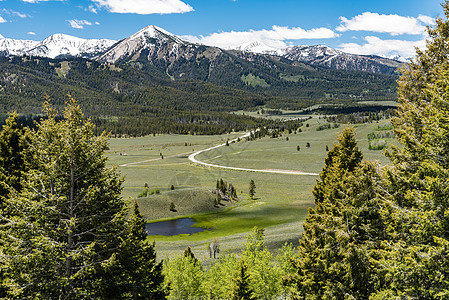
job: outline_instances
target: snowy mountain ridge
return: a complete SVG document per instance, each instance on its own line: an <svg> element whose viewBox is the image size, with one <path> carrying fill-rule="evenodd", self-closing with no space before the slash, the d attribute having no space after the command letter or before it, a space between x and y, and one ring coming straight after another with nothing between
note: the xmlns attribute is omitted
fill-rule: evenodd
<svg viewBox="0 0 449 300"><path fill-rule="evenodd" d="M19 56L24 55L54 58L79 57L93 59L110 63L140 59L152 62L156 60L162 60L171 64L182 57L187 60L193 57L199 59L205 57L213 59L225 51L216 47L191 43L157 26L149 25L121 41L102 39L83 39L64 34L55 34L41 41L5 39L0 40L0 56ZM361 71L390 74L406 60L398 56L387 58L371 55L361 55L351 54L322 45L308 45L291 46L283 49L279 49L268 46L259 41L252 41L227 50L237 51L237 56L245 57L244 53L266 56L276 56L285 58L293 62L307 63L315 66L352 71Z"/></svg>
<svg viewBox="0 0 449 300"><path fill-rule="evenodd" d="M26 40L4 39L0 40L0 54L4 56L12 55L19 56L23 55L38 56L50 58L57 58L70 56L77 57L91 58L106 50L116 43L116 40L100 39L84 39L64 34L54 34L39 42Z"/></svg>

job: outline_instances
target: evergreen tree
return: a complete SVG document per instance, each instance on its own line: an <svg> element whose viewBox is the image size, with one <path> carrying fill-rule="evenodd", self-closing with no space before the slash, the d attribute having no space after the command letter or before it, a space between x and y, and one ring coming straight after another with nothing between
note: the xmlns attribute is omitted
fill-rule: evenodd
<svg viewBox="0 0 449 300"><path fill-rule="evenodd" d="M7 234L3 237L2 245L8 244L2 259L8 273L9 297L28 298L100 298L103 290L98 288L104 283L108 285L111 281L107 271L110 265L120 258L119 250L133 242L140 252L135 255L145 254L147 259L152 257L151 248L137 246L143 237L139 221L140 215L135 211L128 227L126 220L127 206L120 196L122 189L122 181L115 169L106 167L106 158L104 153L107 148L106 134L94 137L92 122L84 119L80 107L71 98L60 121L56 121L57 113L48 103L44 103L44 112L47 118L37 125L37 129L29 134L29 145L26 150L26 162L30 169L25 173L21 192L10 197L12 218L5 229Z"/></svg>
<svg viewBox="0 0 449 300"><path fill-rule="evenodd" d="M194 264L198 264L200 263L198 259L195 256L190 247L190 246L186 248L184 252L184 257L189 257L196 263Z"/></svg>
<svg viewBox="0 0 449 300"><path fill-rule="evenodd" d="M240 266L236 275L233 280L233 284L232 289L231 296L230 298L234 300L240 300L255 299L253 295L253 291L250 287L250 280L246 264L242 259L240 262Z"/></svg>
<svg viewBox="0 0 449 300"><path fill-rule="evenodd" d="M101 297L105 299L165 299L165 294L162 287L164 278L162 274L162 262L157 263L154 245L150 244L146 239L147 235L145 229L146 222L139 210L137 202L134 202L130 217L127 221L125 229L122 235L121 244L109 261L104 264L103 272L106 279L98 282L98 290L102 291Z"/></svg>
<svg viewBox="0 0 449 300"><path fill-rule="evenodd" d="M254 199L256 186L254 180L250 180L249 187L249 194L251 199Z"/></svg>
<svg viewBox="0 0 449 300"><path fill-rule="evenodd" d="M313 191L315 198L316 208L310 208L304 225L304 232L300 241L299 258L293 261L297 271L286 278L286 282L294 286L297 291L296 297L336 298L340 299L348 297L355 299L367 299L377 284L376 275L370 262L370 257L374 255L382 240L382 233L385 229L385 223L382 217L380 201L376 198L381 179L377 168L373 163L361 162L362 154L359 150L356 143L353 128L346 127L338 137L339 143L330 150L325 161L325 166Z"/></svg>
<svg viewBox="0 0 449 300"><path fill-rule="evenodd" d="M10 195L21 191L21 180L26 169L24 161L24 147L25 143L24 138L24 131L18 126L18 117L17 113L11 113L7 119L0 133L0 226L10 223L10 208L8 208L8 200ZM2 260L0 260L0 298L6 298L7 294L7 273L5 269L5 264L2 264ZM1 236L6 232L0 229L0 257L4 257L5 255L2 250L3 249L9 245L7 244L3 244L5 239Z"/></svg>
<svg viewBox="0 0 449 300"><path fill-rule="evenodd" d="M433 263L447 256L449 240L449 217L447 213L449 206L449 142L447 138L449 134L449 83L448 79L449 69L447 58L449 51L449 1L443 4L445 18L436 20L436 26L428 29L429 38L426 51L417 51L416 58L405 68L399 82L397 115L392 121L396 135L402 147L392 147L392 151L388 153L393 165L385 174L389 185L387 199L392 203L385 215L390 216L389 236L391 240L378 263L379 273L389 279L376 295L378 299L385 297L405 297L425 299L440 299L449 297L448 287L449 281L443 274L449 274L449 266L445 263ZM384 267L387 261L389 268Z"/></svg>
<svg viewBox="0 0 449 300"><path fill-rule="evenodd" d="M18 126L18 116L16 112L9 115L9 116L0 134L0 210L5 207L5 201L11 189L19 193L21 189L21 179L26 168L25 164L24 151L25 144L24 137L25 134L23 129Z"/></svg>

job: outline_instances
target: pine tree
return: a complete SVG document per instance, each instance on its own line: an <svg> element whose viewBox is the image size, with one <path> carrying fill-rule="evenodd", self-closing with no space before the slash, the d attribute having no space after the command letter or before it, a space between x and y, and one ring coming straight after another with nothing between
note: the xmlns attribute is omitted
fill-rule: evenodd
<svg viewBox="0 0 449 300"><path fill-rule="evenodd" d="M121 243L118 249L110 260L105 265L103 269L105 280L99 282L97 289L101 292L100 298L108 299L165 299L165 294L162 287L164 278L162 274L162 262L157 263L156 258L156 253L153 245L146 240L145 221L139 210L137 202L134 202L131 214L127 221L125 229L122 235Z"/></svg>
<svg viewBox="0 0 449 300"><path fill-rule="evenodd" d="M339 299L350 296L356 299L367 299L372 292L377 282L370 260L383 239L382 234L385 229L385 223L382 217L380 200L376 198L381 179L379 172L374 164L362 161L362 153L358 149L353 128L346 127L338 138L339 143L330 150L325 161L325 166L313 191L315 198L316 208L310 208L307 218L303 225L304 229L299 249L299 258L295 260L296 274L291 274L286 280L290 285L294 285L299 297L335 298Z"/></svg>
<svg viewBox="0 0 449 300"><path fill-rule="evenodd" d="M20 182L24 172L26 170L24 154L25 140L25 134L23 129L18 126L18 117L17 113L11 113L6 121L6 123L0 133L0 210L5 207L4 203L11 189L19 193L21 189L21 184Z"/></svg>
<svg viewBox="0 0 449 300"><path fill-rule="evenodd" d="M7 119L0 133L0 226L2 226L9 223L11 219L8 199L10 195L21 191L21 180L26 169L24 161L25 134L23 129L18 126L18 117L17 113L11 113ZM6 277L5 263L2 263L4 259L0 259L0 298L6 298L7 294ZM0 229L0 257L4 257L2 249L9 246L4 242L5 238L3 237L4 231Z"/></svg>
<svg viewBox="0 0 449 300"><path fill-rule="evenodd" d="M107 147L106 134L94 137L92 122L84 119L80 108L72 98L64 111L62 121L56 121L57 113L47 102L43 107L47 118L37 125L37 130L29 134L29 145L26 150L26 162L31 168L26 172L21 193L10 198L14 208L10 222L6 228L7 236L3 242L8 245L6 258L4 262L10 275L10 297L29 298L95 298L100 296L101 291L98 287L101 282L108 282L110 277L105 270L119 255L118 251L128 237L122 237L127 227L126 216L127 206L120 196L123 182L114 168L106 168L106 158L104 154ZM136 235L134 241L141 239L143 235Z"/></svg>
<svg viewBox="0 0 449 300"><path fill-rule="evenodd" d="M254 299L253 292L251 288L250 287L250 280L246 264L243 260L241 260L240 265L240 266L236 275L233 279L233 283L231 295L230 299L237 300L241 300Z"/></svg>
<svg viewBox="0 0 449 300"><path fill-rule="evenodd" d="M186 257L191 258L194 262L196 264L200 264L199 260L196 258L190 247L190 246L186 248L184 252L184 257Z"/></svg>
<svg viewBox="0 0 449 300"><path fill-rule="evenodd" d="M251 199L254 199L256 186L254 180L250 180L249 187L249 194Z"/></svg>
<svg viewBox="0 0 449 300"><path fill-rule="evenodd" d="M389 193L386 198L392 204L387 213L390 218L389 238L392 240L379 261L379 272L389 279L376 296L379 299L383 297L405 297L427 299L445 298L449 296L447 288L449 280L440 274L449 274L449 266L445 263L435 264L434 261L442 260L448 254L449 234L449 217L446 212L449 208L449 142L447 138L449 134L449 83L448 79L449 69L447 58L449 51L449 1L443 4L445 18L436 20L436 26L428 28L427 51L417 51L416 58L405 68L399 81L398 100L398 108L396 116L392 121L396 135L402 147L392 147L392 151L388 153L393 165L386 173ZM388 262L388 268L382 267Z"/></svg>

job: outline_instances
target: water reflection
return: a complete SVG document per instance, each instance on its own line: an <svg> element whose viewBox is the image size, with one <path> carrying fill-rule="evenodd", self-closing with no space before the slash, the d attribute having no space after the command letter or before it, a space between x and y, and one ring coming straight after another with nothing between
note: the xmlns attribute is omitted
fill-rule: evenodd
<svg viewBox="0 0 449 300"><path fill-rule="evenodd" d="M189 218L183 218L179 219L158 222L146 224L146 230L148 235L157 235L172 236L182 234L190 234L202 232L207 229L196 227L190 227L196 223L193 219Z"/></svg>

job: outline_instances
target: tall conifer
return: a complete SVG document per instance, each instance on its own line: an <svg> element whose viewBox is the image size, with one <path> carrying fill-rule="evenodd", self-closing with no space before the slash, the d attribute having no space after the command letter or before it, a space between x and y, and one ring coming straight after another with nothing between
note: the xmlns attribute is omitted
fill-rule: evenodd
<svg viewBox="0 0 449 300"><path fill-rule="evenodd" d="M358 299L368 298L374 287L375 280L369 260L371 253L379 244L378 233L385 229L380 212L380 206L376 197L376 191L380 176L376 167L373 163L362 162L362 154L358 148L355 139L353 128L346 127L338 138L338 143L328 153L323 170L313 192L315 199L316 207L310 209L304 225L304 232L300 241L299 258L294 261L297 271L286 278L286 282L294 285L297 291L296 297L336 298L340 299L348 296Z"/></svg>
<svg viewBox="0 0 449 300"><path fill-rule="evenodd" d="M101 297L102 290L98 288L100 284L110 282L110 275L107 271L108 267L123 255L122 248L132 243L134 248L152 261L155 268L153 249L142 244L143 235L141 215L135 210L127 223L126 218L128 207L120 196L122 189L122 179L114 168L107 168L104 153L107 147L107 139L105 133L98 137L94 136L92 123L84 118L80 108L72 98L64 111L62 121L56 121L57 113L47 102L44 106L44 112L47 116L28 137L29 143L26 152L26 161L30 169L25 173L21 192L7 199L12 203L11 216L5 230L7 234L3 238L2 245L8 244L2 259L8 273L9 297L50 299L57 298L83 299ZM122 265L124 275L127 268ZM137 282L136 286L140 287L141 282ZM143 270L138 268L135 272Z"/></svg>
<svg viewBox="0 0 449 300"><path fill-rule="evenodd" d="M393 165L386 174L388 185L388 199L392 204L389 210L390 224L388 233L391 240L383 258L379 262L379 268L388 280L384 287L378 291L376 298L407 297L424 299L449 298L448 288L449 280L441 274L449 274L449 266L445 263L435 264L434 261L443 260L448 255L449 243L449 175L449 100L449 65L447 61L449 54L449 1L443 3L445 18L437 18L435 27L428 27L427 50L417 52L416 58L406 66L399 81L399 103L396 117L392 120L397 138L402 147L395 147L388 153ZM388 264L389 268L382 268Z"/></svg>

